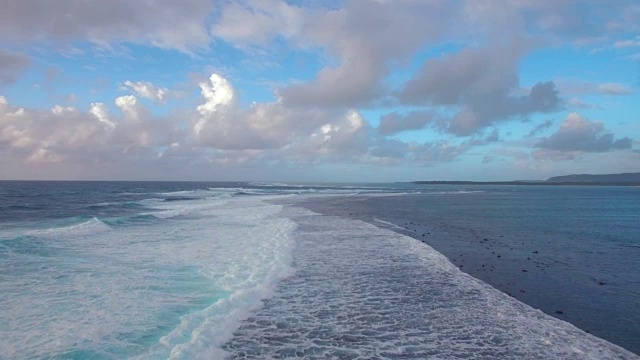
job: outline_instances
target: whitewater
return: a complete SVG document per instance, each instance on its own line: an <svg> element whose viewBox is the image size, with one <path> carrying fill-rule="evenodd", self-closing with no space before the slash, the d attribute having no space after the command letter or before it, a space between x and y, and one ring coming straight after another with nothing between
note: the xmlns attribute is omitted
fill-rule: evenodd
<svg viewBox="0 0 640 360"><path fill-rule="evenodd" d="M0 358L50 359L203 359L330 358L353 359L386 358L488 358L638 359L637 355L532 308L459 270L444 256L422 242L393 231L382 220L378 226L355 219L315 213L300 206L301 201L328 196L383 196L402 193L403 189L353 188L235 187L228 187L161 192L136 191L136 197L127 201L103 201L91 205L97 210L88 215L25 222L14 217L0 226ZM124 192L117 199L126 199Z"/></svg>

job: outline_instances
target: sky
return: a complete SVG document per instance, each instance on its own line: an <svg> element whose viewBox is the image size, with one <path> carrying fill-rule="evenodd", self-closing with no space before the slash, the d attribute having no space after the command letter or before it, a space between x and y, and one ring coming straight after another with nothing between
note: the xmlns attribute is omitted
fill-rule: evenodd
<svg viewBox="0 0 640 360"><path fill-rule="evenodd" d="M0 179L54 180L194 180L221 181L382 182L422 180L536 180L572 173L640 172L640 2L633 0L296 0L143 0L3 0L0 6Z"/></svg>

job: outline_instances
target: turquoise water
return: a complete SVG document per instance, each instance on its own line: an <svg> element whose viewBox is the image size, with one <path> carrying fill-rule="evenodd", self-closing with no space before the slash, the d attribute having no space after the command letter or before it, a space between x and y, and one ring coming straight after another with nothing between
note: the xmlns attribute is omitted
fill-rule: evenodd
<svg viewBox="0 0 640 360"><path fill-rule="evenodd" d="M519 239L507 257L518 263L517 254L539 249L546 262L563 261L571 253L569 266L556 266L529 279L510 279L525 287L544 277L554 286L536 288L543 298L551 298L566 286L558 278L576 279L568 289L582 302L597 304L604 311L596 316L588 306L577 312L584 318L610 318L609 329L621 328L617 317L625 313L632 324L638 315L637 268L638 199L634 189L562 189L427 188L405 184L328 186L234 183L21 182L0 182L0 358L117 359L271 358L306 350L307 357L341 356L345 358L388 357L422 358L426 353L445 358L471 354L474 347L486 347L485 358L498 358L518 353L539 358L550 345L553 353L581 359L587 356L633 358L631 354L531 308L457 270L457 263L403 234L410 231L402 222L442 222L441 230L470 229L502 241ZM580 276L592 276L594 265L607 287L581 288ZM627 332L607 333L607 339L633 350L633 342L625 342ZM499 341L488 335L508 326L520 337L506 336ZM326 218L299 208L309 202L325 208ZM411 343L386 331L394 327L411 338ZM494 316L500 313L519 314L516 322ZM394 234L376 220L397 224ZM291 336L291 329L299 329L303 337ZM358 340L344 335L359 330ZM579 317L562 319L580 325ZM415 315L435 311L433 318ZM366 327L379 328L380 332L369 332ZM448 256L447 249L433 246Z"/></svg>

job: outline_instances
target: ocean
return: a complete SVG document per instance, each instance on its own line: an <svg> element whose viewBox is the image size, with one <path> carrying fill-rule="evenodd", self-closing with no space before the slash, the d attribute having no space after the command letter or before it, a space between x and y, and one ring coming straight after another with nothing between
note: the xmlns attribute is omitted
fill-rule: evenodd
<svg viewBox="0 0 640 360"><path fill-rule="evenodd" d="M640 189L631 187L475 186L392 184L306 184L187 182L6 182L0 182L0 359L260 359L271 358L410 359L441 358L637 359L640 351Z"/></svg>

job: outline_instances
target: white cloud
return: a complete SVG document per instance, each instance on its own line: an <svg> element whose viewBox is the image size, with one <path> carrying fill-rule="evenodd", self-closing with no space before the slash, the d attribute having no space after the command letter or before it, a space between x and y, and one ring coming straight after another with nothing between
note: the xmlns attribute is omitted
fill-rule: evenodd
<svg viewBox="0 0 640 360"><path fill-rule="evenodd" d="M215 36L240 45L266 45L268 41L277 36L292 37L300 31L306 11L300 7L277 0L250 0L245 3L237 2L228 3L224 8L219 19L212 27L212 32Z"/></svg>
<svg viewBox="0 0 640 360"><path fill-rule="evenodd" d="M149 82L142 81L134 82L126 80L123 84L123 89L132 91L135 94L140 97L149 99L154 101L157 103L164 103L170 99L181 95L177 92L172 91L165 87L159 87Z"/></svg>
<svg viewBox="0 0 640 360"><path fill-rule="evenodd" d="M605 129L603 122L591 121L577 113L570 113L561 125L558 131L548 137L541 139L536 145L537 148L544 149L533 153L538 157L558 157L563 159L567 157L574 157L578 153L591 152L595 153L616 150L630 149L632 146L632 139L627 137L615 139L613 134Z"/></svg>
<svg viewBox="0 0 640 360"><path fill-rule="evenodd" d="M121 117L109 114L104 104L98 103L91 104L89 111L85 112L72 107L54 106L51 110L26 109L10 105L5 97L0 97L0 153L4 153L16 159L23 159L28 162L95 162L114 161L124 153L154 152L154 147L167 145L179 138L179 131L171 120L151 117L148 111L137 103L137 99L132 96L124 96L116 99L115 103L122 113Z"/></svg>
<svg viewBox="0 0 640 360"><path fill-rule="evenodd" d="M235 91L228 80L221 76L215 73L210 76L209 82L200 82L201 93L206 102L198 107L198 111L203 115L214 113L218 109L222 107L229 106L233 101L235 97Z"/></svg>
<svg viewBox="0 0 640 360"><path fill-rule="evenodd" d="M633 89L629 86L617 83L606 83L602 84L598 84L597 90L603 94L612 95L627 95L633 93Z"/></svg>

